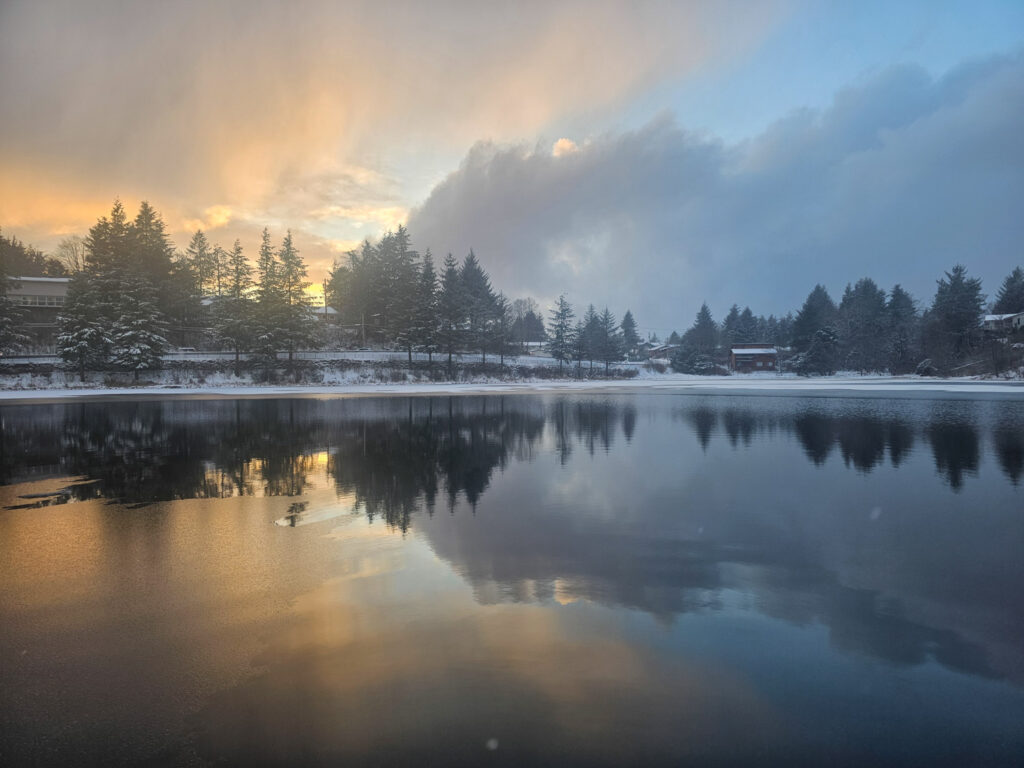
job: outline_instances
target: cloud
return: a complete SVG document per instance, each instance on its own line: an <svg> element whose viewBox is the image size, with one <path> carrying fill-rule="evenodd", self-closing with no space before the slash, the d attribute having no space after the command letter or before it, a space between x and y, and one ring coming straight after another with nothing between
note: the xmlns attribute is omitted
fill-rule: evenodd
<svg viewBox="0 0 1024 768"><path fill-rule="evenodd" d="M235 218L250 222L251 240L262 226L309 228L309 238L326 240L357 235L337 220L328 226L310 213L326 206L407 208L433 180L481 136L506 141L536 135L552 122L574 116L611 114L645 90L750 50L780 13L776 1L749 8L743 3L696 4L657 0L628 4L597 0L499 5L471 2L284 2L237 0L215 3L15 2L0 4L0 101L6 106L0 126L0 215L5 226L44 246L64 210L87 193L90 224L118 194L125 200L149 199L170 223L206 221L203 212L216 205L231 209Z"/></svg>
<svg viewBox="0 0 1024 768"><path fill-rule="evenodd" d="M999 281L1021 258L1024 222L1018 206L1024 195L1024 59L1020 54L961 66L939 80L912 66L895 67L837 94L829 109L795 111L751 140L733 145L687 131L668 113L635 131L593 137L568 152L489 142L476 143L459 166L410 215L409 227L418 246L461 255L474 248L498 285L512 296L528 294L548 302L565 290L574 302L609 305L620 314L630 306L645 326L679 328L689 325L701 301L708 300L719 316L735 301L767 314L796 309L817 281L839 293L846 283L868 274L887 286L900 281L922 300L930 300L936 279L955 262L964 262L993 294Z"/></svg>

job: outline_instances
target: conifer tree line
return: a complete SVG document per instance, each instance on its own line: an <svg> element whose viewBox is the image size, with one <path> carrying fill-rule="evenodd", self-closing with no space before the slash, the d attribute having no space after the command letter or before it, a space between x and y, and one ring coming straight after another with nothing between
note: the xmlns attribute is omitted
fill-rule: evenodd
<svg viewBox="0 0 1024 768"><path fill-rule="evenodd" d="M987 302L979 279L970 277L964 265L956 265L939 279L932 303L924 308L898 283L887 293L868 277L846 286L838 305L820 283L813 288L798 312L781 318L754 316L749 307L741 310L734 304L720 325L715 322L706 303L700 308L693 324L682 336L674 332L669 341L679 345L671 361L675 371L708 375L719 370L732 344L761 343L777 346L787 353L784 363L795 372L810 375L828 375L840 370L900 373L949 373L972 367L980 373L985 365L997 372L1007 366L1013 334L985 333L982 322ZM1024 271L1018 266L1005 278L989 310L994 314L1024 313Z"/></svg>
<svg viewBox="0 0 1024 768"><path fill-rule="evenodd" d="M591 371L597 361L606 369L639 343L633 316L627 311L621 327L608 308L599 314L592 304L579 321L563 296L558 302L569 312L553 310L547 330L537 303L529 298L512 301L492 287L490 279L472 249L460 263L449 253L438 268L429 249L421 256L411 248L409 232L401 225L395 231L385 234L375 246L368 240L335 265L327 282L328 302L339 309L342 323L357 330L361 343L393 343L406 351L411 362L414 350L444 357L450 369L458 351L478 352L485 363L489 354L501 364L508 353L520 351L525 344L547 342L547 348L562 368L567 361L576 363L578 371L586 361Z"/></svg>
<svg viewBox="0 0 1024 768"><path fill-rule="evenodd" d="M145 201L131 220L119 201L83 238L66 238L51 257L0 233L0 350L13 350L29 341L19 330L23 311L5 295L11 276L71 276L57 340L59 356L83 378L86 371L113 365L138 373L158 366L172 342L205 337L234 352L236 375L244 354L272 364L283 353L292 362L297 351L314 347L323 340L310 304L306 266L288 231L278 245L264 228L256 256L250 261L238 240L227 250L197 230L184 251L176 252L156 211ZM541 344L560 365L590 371L639 354L643 343L631 310L618 322L610 310L589 305L578 314L563 294L545 314L532 298L510 300L495 287L472 249L460 262L450 253L437 265L429 249L422 254L413 249L409 231L401 225L374 243L368 240L336 262L325 285L326 297L353 344L388 346L445 360L450 370L457 353L472 352L500 363L529 344ZM779 347L786 366L800 373L820 375L842 370L904 372L956 372L986 356L996 370L1007 361L1008 344L981 330L986 301L980 281L959 264L939 278L931 305L923 306L898 284L887 292L868 277L847 286L837 304L823 285L814 286L799 310L783 317L759 316L734 304L719 324L704 303L689 330L668 336L673 369L697 374L721 371L733 344L762 343ZM987 310L996 314L1024 313L1024 270L1017 266L1005 279Z"/></svg>
<svg viewBox="0 0 1024 768"><path fill-rule="evenodd" d="M236 373L243 352L273 360L283 351L292 359L295 351L314 344L316 329L306 291L306 268L288 232L277 249L272 245L269 232L264 230L255 273L237 240L229 252L209 244L203 232L197 231L185 252L175 253L160 215L145 201L131 220L119 200L115 202L109 216L101 217L81 242L79 268L71 274L64 306L58 319L57 352L69 368L76 370L83 381L86 371L114 366L132 371L137 380L141 371L160 367L162 356L172 348L169 338L184 339L212 332L222 344L235 351Z"/></svg>

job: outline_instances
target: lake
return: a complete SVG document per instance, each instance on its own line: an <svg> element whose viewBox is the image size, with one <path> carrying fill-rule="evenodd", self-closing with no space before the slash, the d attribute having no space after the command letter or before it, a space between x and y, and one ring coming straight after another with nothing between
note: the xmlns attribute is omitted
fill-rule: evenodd
<svg viewBox="0 0 1024 768"><path fill-rule="evenodd" d="M69 403L0 406L0 763L501 765L850 764L1016 764L1024 753L1024 399L1004 397L729 396L657 393Z"/></svg>

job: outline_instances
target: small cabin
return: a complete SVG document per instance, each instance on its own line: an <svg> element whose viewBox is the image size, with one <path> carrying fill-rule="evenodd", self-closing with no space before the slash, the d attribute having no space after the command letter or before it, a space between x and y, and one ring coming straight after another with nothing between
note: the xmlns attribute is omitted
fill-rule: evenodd
<svg viewBox="0 0 1024 768"><path fill-rule="evenodd" d="M1021 330L1024 326L1024 313L1010 313L1008 314L989 314L984 316L983 321L983 326L986 331L995 332L1013 332Z"/></svg>
<svg viewBox="0 0 1024 768"><path fill-rule="evenodd" d="M730 351L730 370L741 373L764 372L778 372L778 351L776 347L763 343L754 343L752 344L734 344Z"/></svg>

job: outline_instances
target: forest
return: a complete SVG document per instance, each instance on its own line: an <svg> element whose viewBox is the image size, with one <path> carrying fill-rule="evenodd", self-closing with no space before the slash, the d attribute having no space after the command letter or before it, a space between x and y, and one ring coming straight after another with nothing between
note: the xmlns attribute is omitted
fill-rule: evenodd
<svg viewBox="0 0 1024 768"><path fill-rule="evenodd" d="M196 338L204 348L233 351L236 376L243 357L274 366L303 350L331 347L387 348L439 358L449 369L461 353L475 353L503 365L506 356L540 345L559 364L590 375L624 359L643 359L654 351L678 372L697 374L725 373L731 344L762 343L778 347L783 368L805 375L827 375L840 371L940 374L998 372L1011 365L1016 337L985 332L982 321L986 312L1005 315L1024 312L1024 272L1017 266L1007 275L991 303L963 265L955 265L938 278L931 302L923 305L898 284L886 291L868 276L846 286L837 304L824 285L815 285L800 308L782 317L757 315L735 303L719 323L704 303L685 332L673 331L662 344L655 334L641 334L632 312L627 309L619 321L609 308L574 307L562 293L546 314L532 297L511 299L493 286L484 266L472 250L460 261L449 253L437 266L430 251L414 251L410 233L403 225L337 260L324 283L325 305L336 311L326 323L315 318L305 263L288 231L276 246L265 228L254 260L247 257L238 239L226 250L197 229L184 251L173 247L160 214L144 201L132 220L117 200L108 216L101 217L84 238L66 238L50 256L0 232L0 352L7 354L32 347L21 307L7 295L13 277L70 277L65 302L57 321L56 349L65 366L79 374L113 367L135 373L160 367L167 352Z"/></svg>

